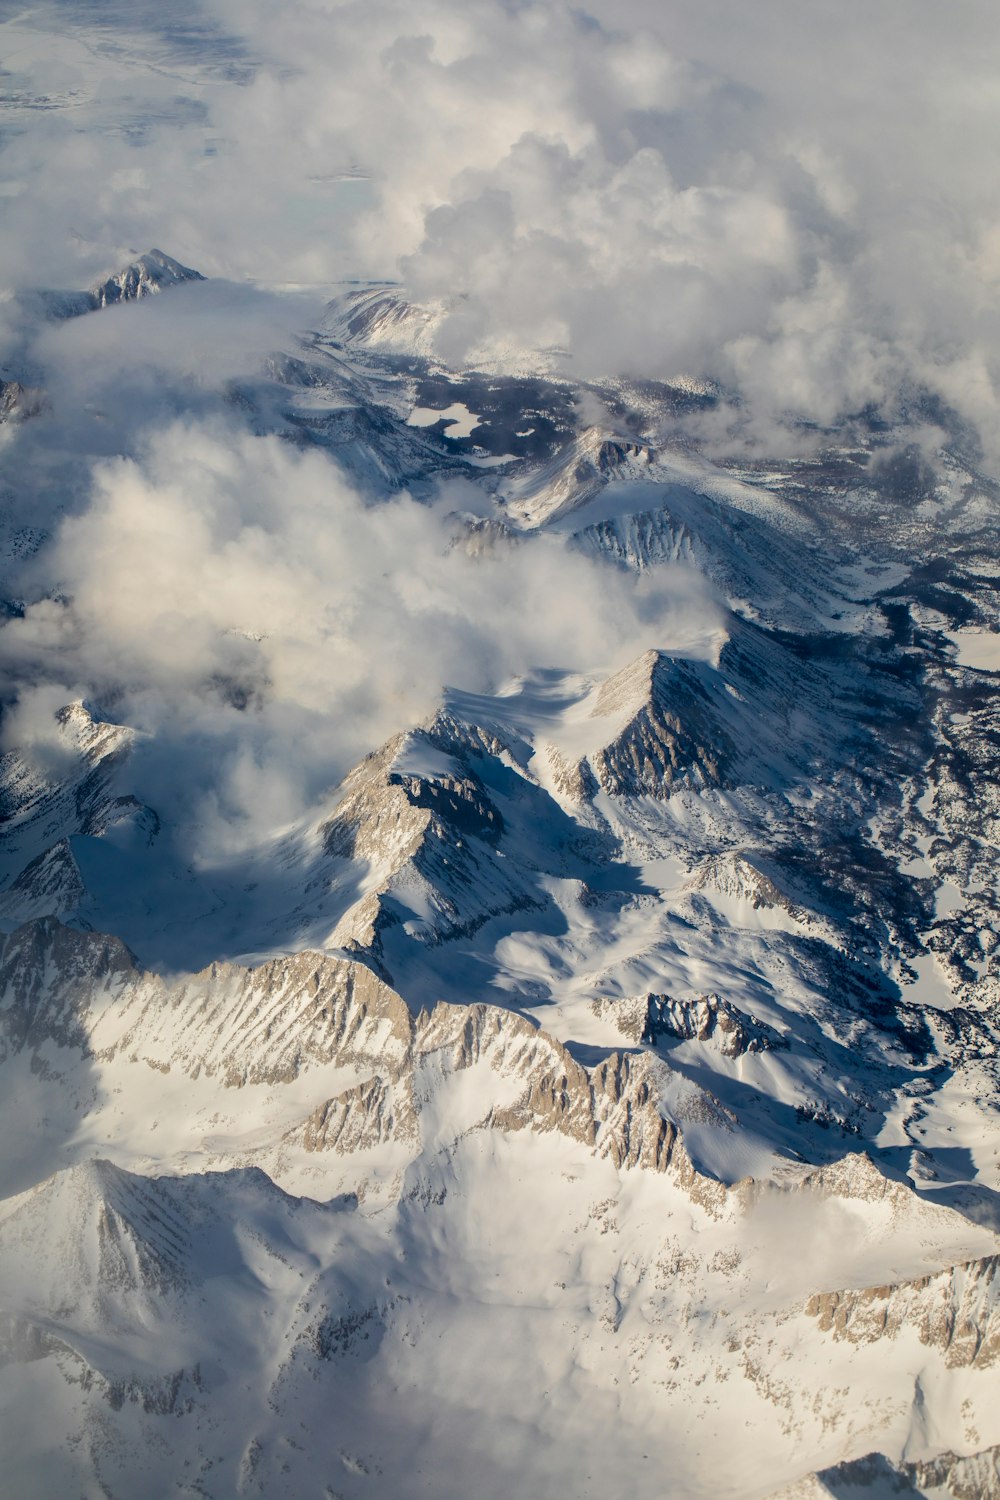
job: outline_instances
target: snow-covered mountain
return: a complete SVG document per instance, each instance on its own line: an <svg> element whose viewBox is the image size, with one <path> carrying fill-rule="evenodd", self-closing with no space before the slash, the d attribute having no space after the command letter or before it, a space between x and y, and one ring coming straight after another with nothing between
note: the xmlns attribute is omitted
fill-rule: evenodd
<svg viewBox="0 0 1000 1500"><path fill-rule="evenodd" d="M3 518L7 733L0 768L0 1108L5 1143L0 1222L5 1468L10 1494L540 1497L1000 1496L1000 1152L997 1129L1000 1024L998 490L947 413L930 459L920 403L890 428L864 416L811 440L793 460L724 460L698 438L718 393L692 383L579 385L537 363L518 375L441 368L425 336L436 315L385 284L347 288L314 331L244 375L190 396L198 416L279 438L293 454L330 456L376 518L403 492L447 519L444 545L482 568L540 554L592 566L595 589L676 576L697 580L686 633L649 608L630 659L569 665L540 656L487 690L456 681L424 720L401 726L293 816L261 817L253 842L192 853L187 804L202 788L164 771L134 687L52 672L71 645L49 625L65 595L41 567L76 500L44 510L57 458L70 449L107 463L109 408L36 389L33 370L7 372L1 459L35 507ZM164 292L199 275L154 250L72 303L36 298L31 316L105 318L108 304ZM197 687L251 729L274 684L251 668ZM14 700L36 678L48 694L26 730ZM258 641L236 616L224 633L250 663ZM205 766L196 720L169 743ZM349 622L362 660L372 619ZM132 462L130 416L112 457Z"/></svg>
<svg viewBox="0 0 1000 1500"><path fill-rule="evenodd" d="M156 294L185 282L204 280L201 273L183 265L163 252L155 249L138 256L136 260L91 288L89 294L94 307L101 308L120 302L131 301Z"/></svg>

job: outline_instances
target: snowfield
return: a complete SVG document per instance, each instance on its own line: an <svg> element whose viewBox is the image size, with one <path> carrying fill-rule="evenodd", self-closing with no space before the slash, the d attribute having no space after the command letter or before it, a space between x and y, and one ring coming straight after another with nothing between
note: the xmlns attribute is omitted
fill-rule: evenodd
<svg viewBox="0 0 1000 1500"><path fill-rule="evenodd" d="M786 466L710 459L683 427L713 396L691 385L602 388L434 365L418 337L434 314L376 285L335 299L316 332L270 358L254 379L199 386L190 421L191 466L222 494L203 539L231 614L176 608L169 562L142 532L153 643L115 636L119 675L88 687L89 649L119 605L86 615L86 589L39 588L38 561L97 524L80 484L53 508L53 478L110 458L104 402L9 388L0 461L25 498L4 522L4 665L38 692L10 703L0 771L0 1345L5 1494L412 1500L626 1496L639 1500L791 1500L904 1493L975 1500L1000 1494L1000 1138L997 1133L1000 951L997 579L980 565L998 542L998 501L953 433L939 455L953 521L946 537L927 509L878 488L879 454L912 438L858 422ZM126 320L130 339L212 283L154 250L46 317ZM387 566L332 595L318 646L287 610L284 537L299 526L315 551L382 536ZM388 644L423 631L437 663L467 634L469 678L439 685L426 714L410 719L408 671L373 680L381 615L402 600ZM219 444L196 425L236 423L282 503L237 494ZM158 515L139 457L115 437L124 526ZM468 593L450 612L420 569L440 553ZM286 486L330 474L322 505L303 518ZM356 646L352 680L323 675L338 639ZM227 594L226 571L253 554L255 591ZM619 639L591 634L622 600L632 614ZM388 731L352 758L357 723ZM413 528L397 558L387 517Z"/></svg>

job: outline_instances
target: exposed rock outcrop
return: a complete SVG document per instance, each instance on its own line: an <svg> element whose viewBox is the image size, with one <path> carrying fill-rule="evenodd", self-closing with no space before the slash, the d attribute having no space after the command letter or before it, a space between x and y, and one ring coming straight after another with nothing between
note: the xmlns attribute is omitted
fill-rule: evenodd
<svg viewBox="0 0 1000 1500"><path fill-rule="evenodd" d="M965 1456L947 1450L927 1459L893 1463L882 1453L874 1453L827 1468L774 1496L769 1500L824 1500L831 1496L838 1500L863 1500L867 1495L874 1500L929 1496L937 1500L1000 1500L1000 1446L994 1446Z"/></svg>
<svg viewBox="0 0 1000 1500"><path fill-rule="evenodd" d="M0 1028L14 1050L37 1047L47 1039L105 1062L121 1056L165 1070L178 1068L195 1078L202 1072L220 1077L230 1086L288 1081L306 1068L335 1062L360 1066L386 1056L403 1058L409 1045L411 1017L403 1001L364 964L308 952L274 960L253 969L218 963L172 984L138 969L125 946L117 939L76 932L49 918L23 926L0 946Z"/></svg>
<svg viewBox="0 0 1000 1500"><path fill-rule="evenodd" d="M650 994L622 999L594 1001L595 1013L614 1021L622 1035L635 1044L655 1045L659 1039L708 1041L725 1056L732 1057L787 1047L787 1042L774 1028L741 1010L730 1002L714 994L680 998L662 994Z"/></svg>
<svg viewBox="0 0 1000 1500"><path fill-rule="evenodd" d="M675 999L666 995L650 995L647 999L647 1012L641 1040L654 1045L659 1036L687 1040L710 1041L723 1055L734 1058L745 1054L766 1051L787 1046L786 1041L774 1028L742 1011L730 1002L712 993L688 999Z"/></svg>
<svg viewBox="0 0 1000 1500"><path fill-rule="evenodd" d="M834 1291L815 1295L807 1301L806 1312L818 1319L821 1330L854 1343L865 1343L882 1338L896 1339L905 1331L915 1331L924 1345L941 1350L949 1367L987 1368L1000 1360L1000 1257L994 1256L960 1265L918 1279L854 1291Z"/></svg>
<svg viewBox="0 0 1000 1500"><path fill-rule="evenodd" d="M152 249L91 289L90 294L91 303L96 308L103 308L117 303L142 299L184 283L201 281L205 279L199 272L183 265L160 250Z"/></svg>

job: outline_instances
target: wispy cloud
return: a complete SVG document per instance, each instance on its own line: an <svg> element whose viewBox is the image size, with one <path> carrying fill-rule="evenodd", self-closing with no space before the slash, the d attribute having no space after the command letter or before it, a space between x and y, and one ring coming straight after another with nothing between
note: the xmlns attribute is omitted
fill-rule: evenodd
<svg viewBox="0 0 1000 1500"><path fill-rule="evenodd" d="M90 505L62 525L35 565L39 599L0 633L0 661L26 686L7 725L8 742L46 748L42 726L59 696L92 696L156 741L144 752L162 783L150 796L177 810L199 785L190 820L200 839L251 839L300 814L374 744L430 713L446 683L484 691L535 665L609 670L653 642L700 652L716 610L695 579L678 567L640 578L589 560L548 536L483 552L461 545L463 522L451 509L459 493L422 505L404 494L378 505L366 504L328 456L215 422L184 420L156 430L136 458L98 462Z"/></svg>

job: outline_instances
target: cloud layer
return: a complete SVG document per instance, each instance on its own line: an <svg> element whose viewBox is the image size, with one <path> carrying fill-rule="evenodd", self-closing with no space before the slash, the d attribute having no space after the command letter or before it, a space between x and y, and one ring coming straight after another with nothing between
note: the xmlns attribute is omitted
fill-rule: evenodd
<svg viewBox="0 0 1000 1500"><path fill-rule="evenodd" d="M586 10L554 0L301 0L278 9L259 0L212 0L180 7L166 31L154 6L105 4L43 7L5 25L17 81L47 102L0 151L0 174L17 204L0 233L8 274L58 277L111 264L124 248L159 244L211 274L325 284L348 275L401 276L417 297L446 304L439 351L451 360L504 356L525 345L564 346L579 374L708 375L738 388L764 420L788 411L824 423L871 403L891 408L914 386L930 386L989 437L996 424L1000 194L991 157L1000 122L1000 39L992 7L978 0L947 8L932 0L882 0L876 5L720 0L598 0Z"/></svg>
<svg viewBox="0 0 1000 1500"><path fill-rule="evenodd" d="M548 535L483 551L462 545L461 490L427 506L404 494L378 505L365 504L329 457L214 422L184 420L157 430L138 456L98 463L91 504L65 521L36 566L42 597L0 633L0 661L9 676L29 682L7 724L7 742L50 752L56 735L52 710L74 696L88 696L142 732L148 800L175 813L188 804L189 837L202 853L258 839L301 815L376 743L431 713L445 684L486 692L535 665L585 670L612 669L653 643L703 653L717 613L696 580L678 567L640 577L588 560Z"/></svg>
<svg viewBox="0 0 1000 1500"><path fill-rule="evenodd" d="M0 260L9 288L80 286L154 244L215 278L141 308L117 309L31 335L17 296L0 301L0 368L40 378L50 393L50 420L23 426L8 474L7 519L56 529L24 594L35 602L3 631L0 655L25 688L7 736L41 746L59 694L94 693L148 732L147 774L177 794L177 744L206 784L191 827L235 842L297 815L361 753L432 707L445 682L485 688L535 664L606 668L648 645L689 645L714 615L677 573L638 581L592 566L549 539L473 559L452 543L461 496L366 506L331 460L244 431L217 391L318 320L329 288L351 276L400 278L414 298L438 306L437 350L445 360L520 364L526 349L557 348L580 377L701 375L739 392L751 431L780 449L787 415L825 424L872 404L891 414L926 387L959 410L999 459L996 387L1000 374L1000 188L992 159L1000 116L1000 33L984 0L948 7L926 0L738 3L734 0L596 0L587 10L554 0L180 0L168 10L147 0L61 1L0 21L10 83L0 114Z"/></svg>

